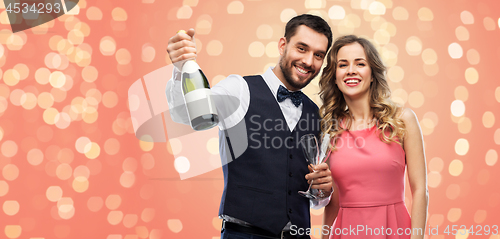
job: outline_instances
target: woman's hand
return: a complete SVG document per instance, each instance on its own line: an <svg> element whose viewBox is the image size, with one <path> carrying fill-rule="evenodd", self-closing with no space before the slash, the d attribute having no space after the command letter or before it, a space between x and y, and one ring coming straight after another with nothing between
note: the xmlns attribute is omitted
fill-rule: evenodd
<svg viewBox="0 0 500 239"><path fill-rule="evenodd" d="M331 172L328 165L326 163L322 163L320 164L313 167L312 169L311 164L309 167L310 173L305 176L305 177L309 184L311 179L313 182L311 188L315 189L319 189L322 190L325 195L330 195L332 191L332 188L333 184L332 179Z"/></svg>

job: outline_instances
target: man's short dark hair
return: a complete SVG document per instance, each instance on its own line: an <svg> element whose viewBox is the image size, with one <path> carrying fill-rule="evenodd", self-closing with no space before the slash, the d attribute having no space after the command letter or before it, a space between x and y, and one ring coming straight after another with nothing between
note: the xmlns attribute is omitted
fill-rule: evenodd
<svg viewBox="0 0 500 239"><path fill-rule="evenodd" d="M305 25L313 30L326 36L328 40L327 51L330 47L332 43L332 32L330 27L326 21L322 18L318 16L307 14L303 14L293 17L287 24L285 29L285 33L284 37L287 39L287 43L295 34L297 29L300 25Z"/></svg>

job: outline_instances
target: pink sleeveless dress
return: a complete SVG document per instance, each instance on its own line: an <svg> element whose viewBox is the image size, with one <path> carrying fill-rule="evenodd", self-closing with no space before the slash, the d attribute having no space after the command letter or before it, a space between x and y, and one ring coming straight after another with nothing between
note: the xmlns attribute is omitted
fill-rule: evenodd
<svg viewBox="0 0 500 239"><path fill-rule="evenodd" d="M404 203L405 173L405 153L401 145L393 142L388 144L380 140L377 127L373 127L365 129L352 131L344 131L340 136L337 142L337 150L332 152L329 159L330 167L334 181L339 188L339 202L340 208L336 219L332 227L330 239L357 239L364 238L377 239L381 238L392 239L410 239L411 223L408 211Z"/></svg>

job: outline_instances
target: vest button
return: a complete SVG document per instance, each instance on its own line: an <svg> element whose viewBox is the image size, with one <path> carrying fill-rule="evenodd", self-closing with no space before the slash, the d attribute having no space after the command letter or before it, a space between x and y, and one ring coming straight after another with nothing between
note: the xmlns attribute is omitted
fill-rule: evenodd
<svg viewBox="0 0 500 239"><path fill-rule="evenodd" d="M291 195L292 191L291 193L291 190L288 190L288 195Z"/></svg>
<svg viewBox="0 0 500 239"><path fill-rule="evenodd" d="M291 160L293 158L292 154L290 154L289 157Z"/></svg>
<svg viewBox="0 0 500 239"><path fill-rule="evenodd" d="M291 172L289 172L289 177L293 177L293 173Z"/></svg>
<svg viewBox="0 0 500 239"><path fill-rule="evenodd" d="M295 140L292 138L290 138L290 141L293 142Z"/></svg>
<svg viewBox="0 0 500 239"><path fill-rule="evenodd" d="M289 213L291 214L292 213L292 209L290 207L289 209Z"/></svg>

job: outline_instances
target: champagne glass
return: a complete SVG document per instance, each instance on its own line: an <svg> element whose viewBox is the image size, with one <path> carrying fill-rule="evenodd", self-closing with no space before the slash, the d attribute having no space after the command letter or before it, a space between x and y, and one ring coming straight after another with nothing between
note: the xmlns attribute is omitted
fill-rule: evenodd
<svg viewBox="0 0 500 239"><path fill-rule="evenodd" d="M301 137L300 142L301 145L303 150L304 155L307 161L311 166L316 166L314 165L320 164L319 155L319 151L317 139L315 135L313 134L306 134ZM318 197L311 193L311 188L313 181L312 179L311 182L307 191L299 191L298 193L301 195L310 199L315 199Z"/></svg>
<svg viewBox="0 0 500 239"><path fill-rule="evenodd" d="M329 133L325 133L321 141L320 151L319 156L319 160L318 164L325 162L329 157L331 152L330 143L331 145L331 136ZM313 188L313 194L322 198L326 196L323 191L324 190L314 190Z"/></svg>

